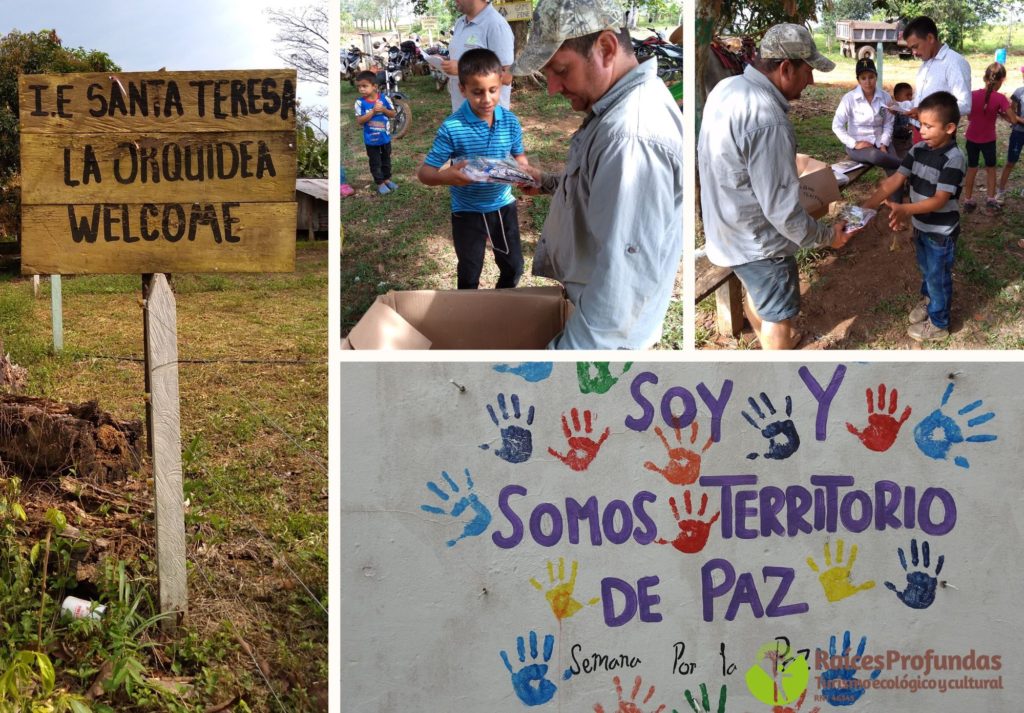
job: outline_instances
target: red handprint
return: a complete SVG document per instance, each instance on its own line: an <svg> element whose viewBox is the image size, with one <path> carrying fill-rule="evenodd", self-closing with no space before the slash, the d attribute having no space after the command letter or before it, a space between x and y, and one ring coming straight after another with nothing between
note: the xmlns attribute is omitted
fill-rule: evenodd
<svg viewBox="0 0 1024 713"><path fill-rule="evenodd" d="M713 438L709 438L699 453L684 447L682 434L680 428L674 428L675 438L678 446L674 448L670 446L662 430L656 425L655 430L668 452L669 462L663 469L650 461L645 462L644 467L652 471L659 473L670 483L680 485L689 485L696 481L700 473L702 454L708 450L713 442ZM698 426L695 420L691 427L690 444L695 445L697 440Z"/></svg>
<svg viewBox="0 0 1024 713"><path fill-rule="evenodd" d="M642 680L640 676L636 676L629 702L623 699L623 689L619 676L613 678L619 701L614 713L644 713L635 702L638 694L642 685ZM645 704L651 699L655 691L655 687L652 684L642 702ZM594 704L594 709L595 713L604 713L604 708L599 704ZM667 705L663 704L654 709L653 713L662 713L665 709Z"/></svg>
<svg viewBox="0 0 1024 713"><path fill-rule="evenodd" d="M671 544L680 552L693 554L701 551L707 543L710 533L710 529L720 516L720 512L716 512L709 522L693 518L682 520L674 497L669 497L670 506L679 526L680 532L672 542L660 538L656 541L660 544ZM693 516L690 491L685 491L684 496L685 510L687 515ZM703 517L707 508L708 497L706 493L702 495L701 504L697 514L698 518Z"/></svg>
<svg viewBox="0 0 1024 713"><path fill-rule="evenodd" d="M564 455L549 447L548 452L577 472L586 470L595 458L601 446L610 435L610 428L606 427L597 442L585 434L592 434L592 413L588 410L583 410L583 424L581 428L580 415L577 409L573 408L571 412L573 427L571 431L566 415L562 413L562 422L563 432L567 440L568 450Z"/></svg>
<svg viewBox="0 0 1024 713"><path fill-rule="evenodd" d="M853 434L869 449L878 452L884 452L892 446L902 425L909 419L911 412L911 407L907 406L902 413L898 422L894 416L897 409L898 393L896 389L891 389L889 401L888 413L876 413L873 389L867 388L866 393L868 412L868 423L861 432L851 423L847 422L847 428ZM878 388L877 407L879 411L884 411L885 405L886 385L880 384Z"/></svg>
<svg viewBox="0 0 1024 713"><path fill-rule="evenodd" d="M794 709L793 707L777 705L772 708L772 713L799 713L807 695L807 690L805 690L798 700ZM820 706L816 706L805 713L820 713Z"/></svg>

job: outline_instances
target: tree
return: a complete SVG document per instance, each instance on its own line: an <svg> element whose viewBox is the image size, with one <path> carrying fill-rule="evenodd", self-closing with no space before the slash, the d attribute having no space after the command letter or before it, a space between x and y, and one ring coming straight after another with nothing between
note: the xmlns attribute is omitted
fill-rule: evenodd
<svg viewBox="0 0 1024 713"><path fill-rule="evenodd" d="M311 178L326 178L328 170L328 142L326 134L323 129L323 123L326 119L326 108L318 106L308 110L301 108L296 113L297 124L296 129L297 176Z"/></svg>
<svg viewBox="0 0 1024 713"><path fill-rule="evenodd" d="M453 0L413 0L412 5L412 12L418 16L433 16L438 17L440 27L449 29L460 14L456 8Z"/></svg>
<svg viewBox="0 0 1024 713"><path fill-rule="evenodd" d="M908 21L920 15L926 15L935 22L939 30L941 40L957 51L961 51L966 38L976 36L988 23L999 15L1005 4L1002 0L892 0L886 0L883 4L892 16Z"/></svg>
<svg viewBox="0 0 1024 713"><path fill-rule="evenodd" d="M355 0L350 6L353 17L357 25L364 25L378 18L379 10L376 0Z"/></svg>
<svg viewBox="0 0 1024 713"><path fill-rule="evenodd" d="M18 110L18 77L23 74L120 71L120 67L112 61L106 53L82 48L64 48L55 30L42 30L34 33L14 31L0 38L0 231L8 235L18 233L18 218L20 214L20 168Z"/></svg>
<svg viewBox="0 0 1024 713"><path fill-rule="evenodd" d="M408 0L378 0L380 11L385 21L387 27L390 29L397 27L400 18L409 8L410 4Z"/></svg>
<svg viewBox="0 0 1024 713"><path fill-rule="evenodd" d="M650 23L677 23L679 19L681 7L681 3L676 0L633 0L632 6L635 10L635 17L640 17L641 14L645 15Z"/></svg>
<svg viewBox="0 0 1024 713"><path fill-rule="evenodd" d="M760 2L748 2L744 0L698 0L698 5L707 6L704 13L713 23L712 29L714 35L750 36L758 40L771 26L781 23L805 24L816 19L816 0L764 0Z"/></svg>
<svg viewBox="0 0 1024 713"><path fill-rule="evenodd" d="M326 87L328 80L329 33L328 28L329 22L325 5L321 3L293 10L266 10L269 20L279 28L274 40L285 48L276 52L277 56L289 66L297 70L300 79L308 80Z"/></svg>
<svg viewBox="0 0 1024 713"><path fill-rule="evenodd" d="M436 17L438 21L438 27L442 30L447 30L452 27L459 14L454 4L453 0L414 0L412 7L413 13L418 16L429 16Z"/></svg>

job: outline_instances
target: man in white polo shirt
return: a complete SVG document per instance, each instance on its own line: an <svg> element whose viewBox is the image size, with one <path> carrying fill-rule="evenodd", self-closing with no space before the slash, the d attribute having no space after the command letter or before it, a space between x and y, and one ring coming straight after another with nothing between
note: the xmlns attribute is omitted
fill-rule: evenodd
<svg viewBox="0 0 1024 713"><path fill-rule="evenodd" d="M916 75L914 101L914 109L909 113L914 127L914 143L920 141L917 107L927 96L939 91L947 91L955 97L962 117L969 116L971 109L971 68L966 59L939 40L936 23L928 16L918 16L904 27L903 35L908 47L916 57L924 60Z"/></svg>
<svg viewBox="0 0 1024 713"><path fill-rule="evenodd" d="M449 46L449 59L442 64L442 70L451 77L448 82L453 114L464 101L458 82L458 60L466 50L477 48L489 49L497 55L503 69L499 104L505 109L510 109L512 74L508 71L514 60L514 36L507 20L485 0L455 0L456 8L464 14L455 22Z"/></svg>

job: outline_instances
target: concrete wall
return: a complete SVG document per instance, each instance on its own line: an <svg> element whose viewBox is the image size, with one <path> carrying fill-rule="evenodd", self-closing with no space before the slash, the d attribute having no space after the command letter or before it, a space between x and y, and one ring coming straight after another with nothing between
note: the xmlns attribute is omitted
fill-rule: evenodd
<svg viewBox="0 0 1024 713"><path fill-rule="evenodd" d="M342 540L330 546L341 561L342 698L344 711L619 711L633 713L728 711L1004 711L1021 710L1022 626L1019 609L1022 506L1020 364L797 364L492 364L488 363L346 364L342 376Z"/></svg>

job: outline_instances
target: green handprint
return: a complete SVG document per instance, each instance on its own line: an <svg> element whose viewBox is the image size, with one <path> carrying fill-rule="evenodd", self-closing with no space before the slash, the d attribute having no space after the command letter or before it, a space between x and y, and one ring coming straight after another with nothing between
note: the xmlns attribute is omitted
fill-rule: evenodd
<svg viewBox="0 0 1024 713"><path fill-rule="evenodd" d="M701 682L700 686L701 700L701 708L698 709L697 702L689 690L685 690L685 698L693 713L712 713L712 709L706 684ZM720 696L717 708L717 713L725 713L726 708L727 688L724 683L720 690ZM675 708L672 713L680 713Z"/></svg>
<svg viewBox="0 0 1024 713"><path fill-rule="evenodd" d="M632 366L632 362L623 363L621 371L617 375L613 375L608 362L577 362L577 369L580 393L591 393L606 394Z"/></svg>

